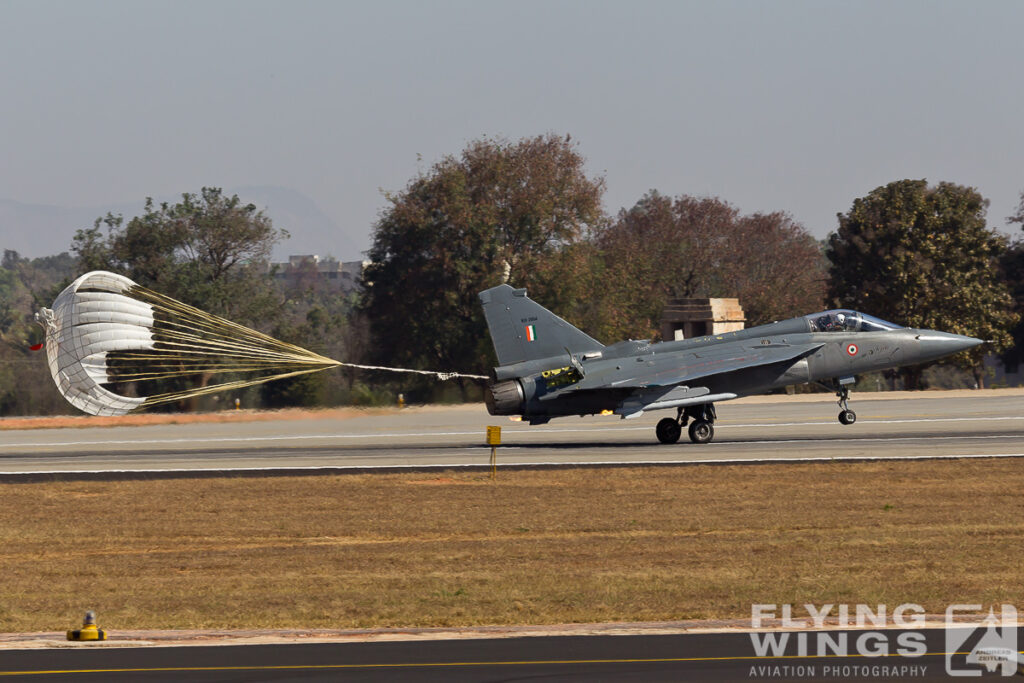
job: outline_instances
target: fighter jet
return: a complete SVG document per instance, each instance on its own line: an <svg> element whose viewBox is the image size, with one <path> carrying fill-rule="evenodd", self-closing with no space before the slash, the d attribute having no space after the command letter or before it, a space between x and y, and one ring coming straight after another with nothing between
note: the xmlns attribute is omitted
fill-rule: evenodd
<svg viewBox="0 0 1024 683"><path fill-rule="evenodd" d="M856 374L921 363L969 349L984 342L975 338L936 331L907 328L852 310L830 310L727 333L656 343L645 340L628 340L605 346L527 297L526 289L516 289L506 284L483 291L479 295L499 365L493 369L485 396L489 414L519 416L533 424L544 424L554 417L613 413L630 420L648 411L675 408L677 417L660 419L655 430L660 443L676 443L685 427L692 443L708 443L714 438L715 403L804 383L819 383L837 392L841 424L853 424L857 417L848 405L850 387Z"/></svg>

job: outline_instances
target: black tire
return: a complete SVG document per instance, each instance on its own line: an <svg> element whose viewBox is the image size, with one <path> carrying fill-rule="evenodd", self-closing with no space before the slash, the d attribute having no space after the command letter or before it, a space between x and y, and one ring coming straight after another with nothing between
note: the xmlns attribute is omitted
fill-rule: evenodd
<svg viewBox="0 0 1024 683"><path fill-rule="evenodd" d="M656 424L656 435L659 441L663 444L672 444L677 443L681 435L682 429L677 420L670 418L664 418Z"/></svg>
<svg viewBox="0 0 1024 683"><path fill-rule="evenodd" d="M840 411L838 419L844 425L850 425L856 422L856 414L852 411L848 410Z"/></svg>
<svg viewBox="0 0 1024 683"><path fill-rule="evenodd" d="M705 444L712 441L714 434L714 428L712 423L704 420L696 420L690 424L688 432L690 440L696 444Z"/></svg>

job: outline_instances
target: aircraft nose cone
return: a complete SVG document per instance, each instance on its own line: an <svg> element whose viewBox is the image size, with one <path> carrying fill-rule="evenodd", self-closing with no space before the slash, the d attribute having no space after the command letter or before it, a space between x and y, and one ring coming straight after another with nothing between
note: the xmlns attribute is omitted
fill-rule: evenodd
<svg viewBox="0 0 1024 683"><path fill-rule="evenodd" d="M939 358L972 348L983 343L983 340L963 335L925 330L921 330L916 337L919 343L919 351L923 361Z"/></svg>

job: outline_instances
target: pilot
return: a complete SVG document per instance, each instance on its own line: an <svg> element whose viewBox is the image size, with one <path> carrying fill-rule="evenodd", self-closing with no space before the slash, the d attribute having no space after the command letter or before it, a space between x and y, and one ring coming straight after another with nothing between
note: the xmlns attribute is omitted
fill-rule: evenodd
<svg viewBox="0 0 1024 683"><path fill-rule="evenodd" d="M835 327L836 330L841 330L845 329L846 321L846 316L842 313L838 313L836 317L837 323Z"/></svg>
<svg viewBox="0 0 1024 683"><path fill-rule="evenodd" d="M820 319L820 326L822 331L827 332L835 331L841 329L841 320L837 319L837 316L833 315L826 315Z"/></svg>

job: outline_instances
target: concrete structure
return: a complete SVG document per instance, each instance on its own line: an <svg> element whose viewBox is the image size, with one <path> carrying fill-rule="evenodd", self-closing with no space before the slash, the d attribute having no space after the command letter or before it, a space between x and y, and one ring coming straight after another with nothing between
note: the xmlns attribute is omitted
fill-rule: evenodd
<svg viewBox="0 0 1024 683"><path fill-rule="evenodd" d="M275 269L275 278L282 280L290 280L293 284L315 273L316 281L324 283L332 288L347 292L358 289L360 279L364 268L368 262L364 261L340 262L333 258L322 259L316 254L307 254L303 255L290 255L287 263L275 263L270 265Z"/></svg>
<svg viewBox="0 0 1024 683"><path fill-rule="evenodd" d="M666 341L679 340L740 330L744 329L745 321L743 310L737 298L687 298L670 300L662 313L661 326L662 339Z"/></svg>

